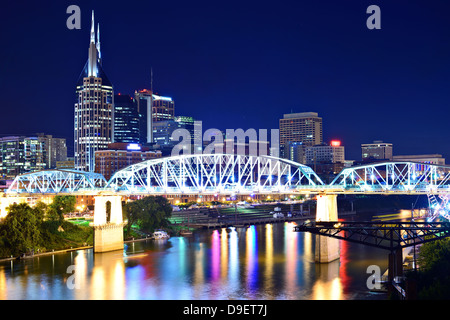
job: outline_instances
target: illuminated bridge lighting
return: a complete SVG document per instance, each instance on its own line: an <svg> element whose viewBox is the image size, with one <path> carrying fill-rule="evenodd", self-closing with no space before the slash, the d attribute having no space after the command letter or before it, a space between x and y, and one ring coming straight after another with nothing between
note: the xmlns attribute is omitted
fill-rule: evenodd
<svg viewBox="0 0 450 320"><path fill-rule="evenodd" d="M130 166L117 172L108 183L107 188L119 192L138 194L153 193L151 194L170 193L195 194L199 193L208 194L216 194L220 193L239 194L269 193L279 190L295 190L299 188L313 188L325 185L311 168L288 160L267 156L249 156L218 154L211 155L186 155L173 157L154 159Z"/></svg>
<svg viewBox="0 0 450 320"><path fill-rule="evenodd" d="M108 183L101 174L69 170L48 170L17 176L7 192L8 196L23 194L58 194L62 193L79 194L157 195L174 194L191 194L196 195L209 194L222 197L221 195L247 196L259 194L330 194L407 194L442 195L446 197L450 194L450 166L428 164L409 162L387 162L344 168L329 185L324 184L320 178L310 167L285 159L268 156L251 156L220 154L200 155L185 155L147 160L138 164L134 164L115 173ZM448 204L445 200L443 208Z"/></svg>

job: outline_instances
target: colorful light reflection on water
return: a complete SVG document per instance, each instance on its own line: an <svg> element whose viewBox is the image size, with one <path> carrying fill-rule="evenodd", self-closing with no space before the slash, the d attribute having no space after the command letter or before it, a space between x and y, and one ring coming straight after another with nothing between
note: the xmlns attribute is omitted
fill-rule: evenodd
<svg viewBox="0 0 450 320"><path fill-rule="evenodd" d="M236 229L204 230L197 232L190 238L176 237L166 240L129 243L123 251L95 255L91 250L41 257L25 261L0 263L0 298L5 299L132 299L169 300L288 299L383 299L384 295L370 293L365 286L368 275L366 271L369 265L378 263L385 271L387 264L387 254L383 251L341 241L341 259L328 264L315 264L314 259L315 236L307 233L297 233L293 231L294 223L285 223L254 226ZM67 266L76 265L75 278L80 289L69 289L67 284L74 279L67 272Z"/></svg>

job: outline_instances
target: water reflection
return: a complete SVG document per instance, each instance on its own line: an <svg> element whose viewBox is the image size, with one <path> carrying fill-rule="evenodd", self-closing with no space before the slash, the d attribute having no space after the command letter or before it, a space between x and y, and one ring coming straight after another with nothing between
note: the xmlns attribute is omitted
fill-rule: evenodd
<svg viewBox="0 0 450 320"><path fill-rule="evenodd" d="M341 241L341 259L328 264L315 264L314 259L315 238L311 234L293 232L293 223L254 226L236 229L203 230L195 233L191 238L174 237L168 240L138 242L126 245L124 251L96 254L90 250L47 256L19 262L0 263L0 299L84 299L103 300L126 299L173 299L178 300L231 299L354 299L373 298L365 286L367 276L366 269L369 264L379 264L382 268L387 265L387 254L373 249ZM75 264L75 276L80 289L69 290L68 284L71 280L66 268Z"/></svg>
<svg viewBox="0 0 450 320"><path fill-rule="evenodd" d="M274 283L273 280L274 258L273 245L273 225L268 223L265 227L265 270L264 279L265 279L264 283L265 283L264 289L272 298L274 293L273 290Z"/></svg>
<svg viewBox="0 0 450 320"><path fill-rule="evenodd" d="M342 288L339 276L340 260L336 260L329 263L317 264L316 267L318 276L316 280L312 289L312 300L339 300L343 298L342 292Z"/></svg>
<svg viewBox="0 0 450 320"><path fill-rule="evenodd" d="M258 271L257 239L257 235L256 226L250 226L246 231L246 255L245 259L246 267L246 272L245 276L246 282L246 289L249 299L256 299L257 297Z"/></svg>

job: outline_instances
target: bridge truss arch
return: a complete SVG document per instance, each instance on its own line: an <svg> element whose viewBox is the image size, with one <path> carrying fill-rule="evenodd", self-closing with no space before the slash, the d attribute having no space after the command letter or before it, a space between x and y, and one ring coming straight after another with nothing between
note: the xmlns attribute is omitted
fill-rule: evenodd
<svg viewBox="0 0 450 320"><path fill-rule="evenodd" d="M357 192L372 193L382 192L402 194L414 193L425 194L448 194L450 191L450 166L429 164L412 162L381 162L347 168L344 168L332 182L328 187L339 187L345 190L351 190Z"/></svg>
<svg viewBox="0 0 450 320"><path fill-rule="evenodd" d="M269 156L257 156L222 154L198 154L196 155L183 155L165 158L153 159L132 165L115 173L108 183L107 188L119 192L123 192L131 194L211 194L244 194L282 192L291 192L299 188L307 188L316 189L324 184L311 168L295 162Z"/></svg>
<svg viewBox="0 0 450 320"><path fill-rule="evenodd" d="M78 192L94 192L105 187L107 183L103 175L96 173L86 172L67 169L56 169L52 170L40 171L17 176L7 191L7 194L21 194L25 193L30 194L56 194L65 193L70 194Z"/></svg>

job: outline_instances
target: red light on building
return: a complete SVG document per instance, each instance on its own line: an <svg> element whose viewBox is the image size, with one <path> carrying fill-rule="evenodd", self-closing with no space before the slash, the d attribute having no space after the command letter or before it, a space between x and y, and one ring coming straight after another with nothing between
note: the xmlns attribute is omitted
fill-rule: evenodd
<svg viewBox="0 0 450 320"><path fill-rule="evenodd" d="M336 147L342 146L341 145L341 141L336 140L332 140L334 141L331 141L331 146Z"/></svg>

